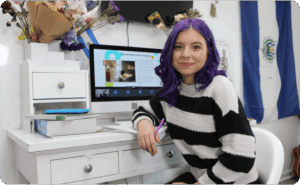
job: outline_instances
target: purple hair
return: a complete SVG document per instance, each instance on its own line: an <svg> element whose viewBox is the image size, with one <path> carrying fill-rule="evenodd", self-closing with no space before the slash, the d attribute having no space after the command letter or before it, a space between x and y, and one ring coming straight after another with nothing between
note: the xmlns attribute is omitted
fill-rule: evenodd
<svg viewBox="0 0 300 185"><path fill-rule="evenodd" d="M173 50L177 36L181 31L186 30L190 28L190 26L199 32L206 40L207 48L209 52L207 60L205 64L202 69L195 73L194 78L194 84L195 88L198 92L204 89L209 86L213 79L217 75L222 75L227 77L225 70L217 70L220 62L220 58L215 43L213 35L211 31L206 24L202 20L193 18L194 19L185 19L177 23L173 28L166 42L160 58L160 65L155 68L155 73L161 78L163 87L158 97L166 97L169 107L175 106L180 94L179 90L177 87L180 83L180 79L182 79L182 75L173 67L172 62ZM195 83L204 84L197 89Z"/></svg>

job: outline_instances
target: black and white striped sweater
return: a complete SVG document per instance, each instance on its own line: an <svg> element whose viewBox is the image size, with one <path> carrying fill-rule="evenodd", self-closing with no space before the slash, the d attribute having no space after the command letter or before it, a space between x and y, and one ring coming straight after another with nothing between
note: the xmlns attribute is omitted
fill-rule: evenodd
<svg viewBox="0 0 300 185"><path fill-rule="evenodd" d="M200 184L223 184L225 183L246 184L255 182L258 178L258 172L254 164L256 155L255 152L255 138L240 100L229 79L225 76L217 75L207 88L198 92L193 85L187 85L182 82L178 87L181 88L179 98L176 107L169 108L166 98L158 97L159 92L145 105L140 107L134 111L132 120L134 129L137 129L137 125L140 120L145 119L149 120L153 125L158 126L161 120L165 118L170 136L188 164L191 166L190 171ZM198 87L202 84L195 84Z"/></svg>

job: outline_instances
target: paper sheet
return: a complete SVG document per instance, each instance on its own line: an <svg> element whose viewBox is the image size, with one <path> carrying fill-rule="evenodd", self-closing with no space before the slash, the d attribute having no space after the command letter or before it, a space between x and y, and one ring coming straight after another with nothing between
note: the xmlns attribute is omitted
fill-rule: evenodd
<svg viewBox="0 0 300 185"><path fill-rule="evenodd" d="M138 131L134 129L132 124L121 124L119 125L101 125L103 131L114 132L129 133L136 134L137 136L138 132ZM161 140L167 133L167 126L163 126L159 129L158 134ZM159 127L157 126L154 128L156 129Z"/></svg>

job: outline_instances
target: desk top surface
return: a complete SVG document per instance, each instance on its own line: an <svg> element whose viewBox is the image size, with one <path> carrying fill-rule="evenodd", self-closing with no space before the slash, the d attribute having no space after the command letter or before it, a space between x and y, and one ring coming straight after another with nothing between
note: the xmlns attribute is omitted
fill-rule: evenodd
<svg viewBox="0 0 300 185"><path fill-rule="evenodd" d="M9 138L10 138L24 149L29 152L36 152L49 150L62 149L66 148L86 146L90 145L110 143L116 142L127 141L137 140L138 136L133 134L127 133L103 132L99 132L88 134L73 135L65 136L59 136L51 138L45 136L37 132L30 133L22 129L13 129L11 130L7 130L7 134Z"/></svg>
<svg viewBox="0 0 300 185"><path fill-rule="evenodd" d="M138 135L133 134L129 133L105 132L99 132L88 134L83 134L63 136L58 136L51 138L43 135L37 132L30 133L22 129L10 129L12 130L7 130L7 134L9 138L10 138L24 149L29 152L35 152L51 150L85 146L101 144L107 144L109 143L120 142L138 140ZM249 122L251 126L255 126L257 121L253 120Z"/></svg>

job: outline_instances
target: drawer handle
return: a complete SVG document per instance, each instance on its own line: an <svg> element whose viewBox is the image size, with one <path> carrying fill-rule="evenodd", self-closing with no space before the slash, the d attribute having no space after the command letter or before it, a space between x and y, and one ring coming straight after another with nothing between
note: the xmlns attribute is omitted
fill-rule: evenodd
<svg viewBox="0 0 300 185"><path fill-rule="evenodd" d="M61 83L58 83L58 87L61 89L63 89L65 85L63 82L59 82Z"/></svg>
<svg viewBox="0 0 300 185"><path fill-rule="evenodd" d="M172 158L173 156L173 151L169 151L167 154L168 159L169 158Z"/></svg>
<svg viewBox="0 0 300 185"><path fill-rule="evenodd" d="M84 169L85 172L88 173L92 171L92 166L89 164L90 165L86 165Z"/></svg>

